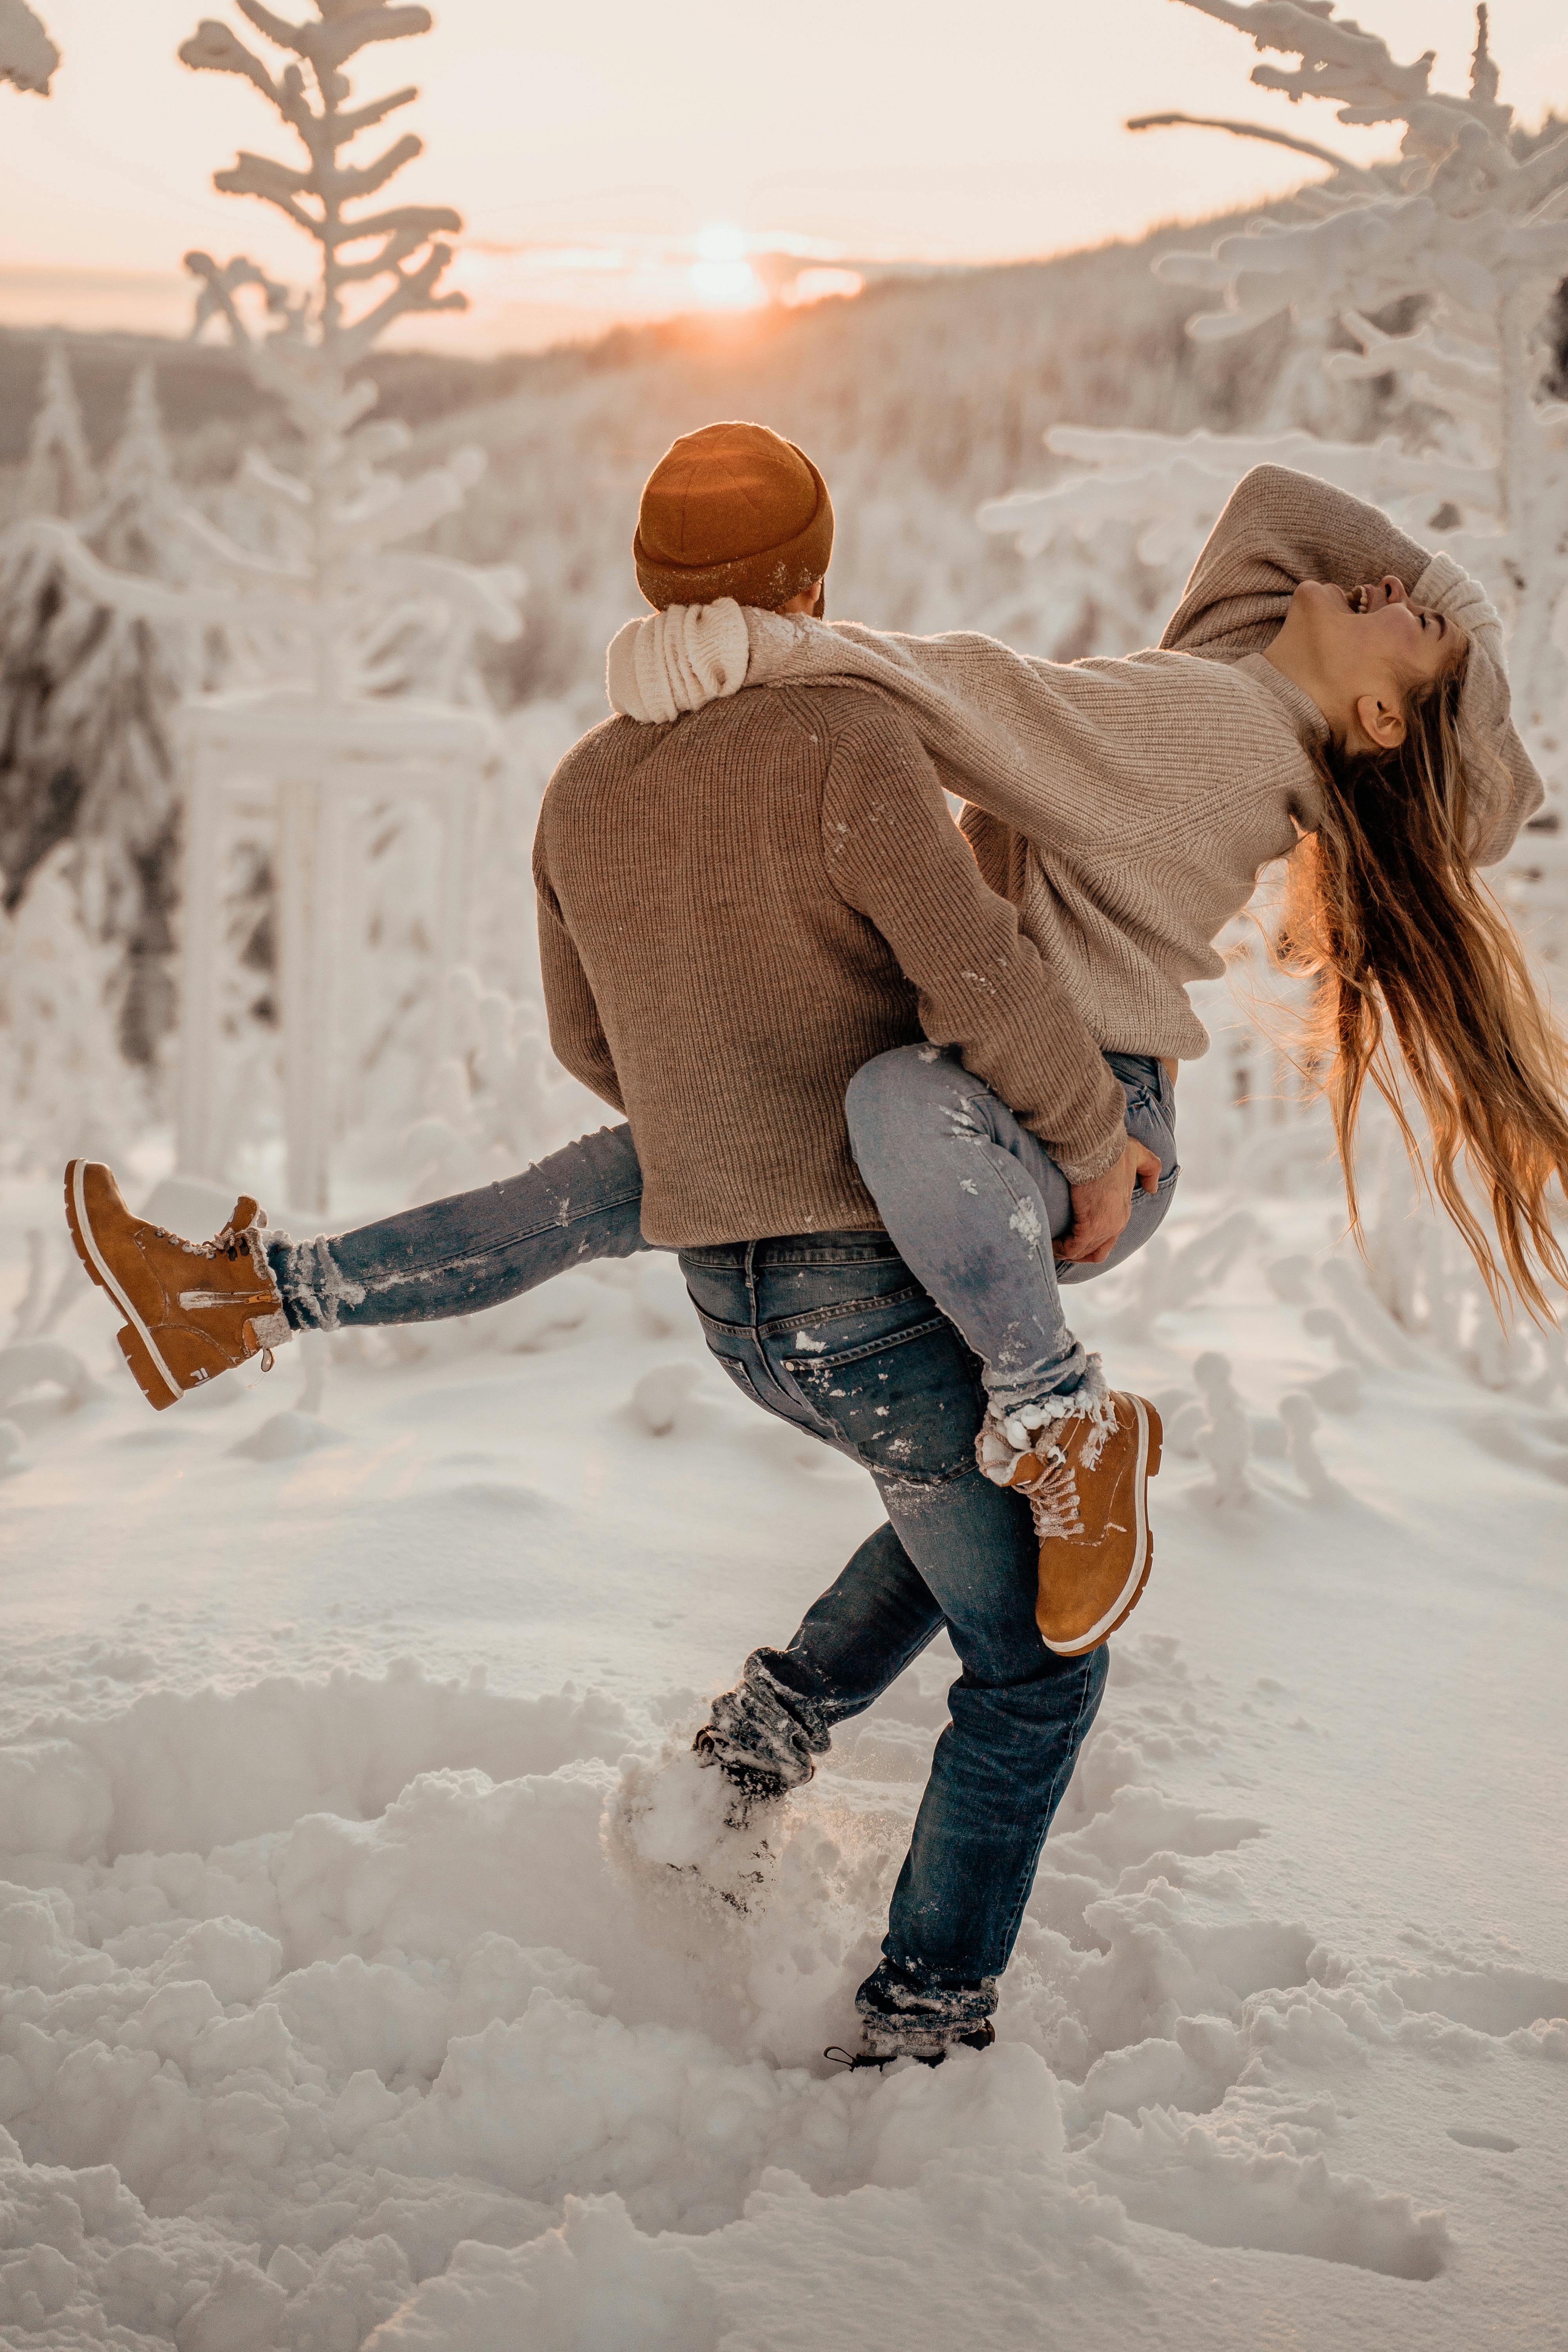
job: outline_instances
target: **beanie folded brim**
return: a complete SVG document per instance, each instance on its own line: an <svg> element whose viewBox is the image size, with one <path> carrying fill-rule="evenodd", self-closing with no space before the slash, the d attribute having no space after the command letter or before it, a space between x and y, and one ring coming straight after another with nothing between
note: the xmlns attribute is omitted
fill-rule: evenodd
<svg viewBox="0 0 1568 2352"><path fill-rule="evenodd" d="M834 538L834 514L826 486L816 467L797 449L811 474L817 498L815 511L804 529L781 545L733 559L700 565L680 565L656 558L646 550L639 530L633 549L638 587L649 603L659 610L673 605L704 605L728 596L739 604L776 610L826 575Z"/></svg>
<svg viewBox="0 0 1568 2352"><path fill-rule="evenodd" d="M1545 786L1510 719L1510 698L1502 622L1486 590L1446 551L1433 554L1411 591L1413 600L1438 612L1465 631L1469 649L1457 711L1460 734L1467 746L1466 773L1468 799L1468 854L1477 865L1494 865L1510 851L1522 826L1542 805Z"/></svg>

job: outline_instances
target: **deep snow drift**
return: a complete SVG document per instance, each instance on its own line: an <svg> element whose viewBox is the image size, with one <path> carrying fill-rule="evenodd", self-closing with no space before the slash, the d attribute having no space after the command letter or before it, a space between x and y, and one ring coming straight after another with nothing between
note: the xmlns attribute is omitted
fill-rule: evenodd
<svg viewBox="0 0 1568 2352"><path fill-rule="evenodd" d="M479 1325L339 1340L154 1418L119 1368L109 1315L86 1286L0 1369L0 2342L229 2352L781 2352L795 2347L1552 2345L1564 2336L1560 2230L1568 2182L1568 1888L1562 1825L1568 1407L1558 1351L1502 1360L1481 1331L1410 1339L1342 1247L1331 1193L1178 1202L1164 1251L1077 1297L1083 1332L1164 1406L1173 1442L1155 1492L1156 1567L1048 1846L988 2053L852 2079L823 2062L870 1958L953 1667L942 1644L855 1726L798 1797L765 1906L744 1919L673 1873L633 1866L602 1830L624 1770L646 1771L760 1638L778 1640L874 1520L868 1482L720 1389L668 1258L572 1276ZM0 1310L23 1297L29 1227L50 1236L35 1300L65 1265L53 1185L10 1192L0 1228Z"/></svg>

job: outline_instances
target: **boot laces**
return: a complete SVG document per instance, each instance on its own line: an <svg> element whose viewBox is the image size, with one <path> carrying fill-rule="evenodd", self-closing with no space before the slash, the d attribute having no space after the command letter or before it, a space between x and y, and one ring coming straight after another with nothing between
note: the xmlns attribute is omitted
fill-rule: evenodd
<svg viewBox="0 0 1568 2352"><path fill-rule="evenodd" d="M266 1227L268 1222L267 1212L258 1206L250 1224L237 1227L232 1217L210 1240L201 1241L174 1232L154 1223L152 1229L159 1237L191 1256L213 1259L222 1256L233 1258L241 1254L250 1255L249 1236Z"/></svg>
<svg viewBox="0 0 1568 2352"><path fill-rule="evenodd" d="M1061 1446L1052 1443L1036 1452L1043 1466L1035 1479L1015 1481L1016 1489L1027 1496L1037 1538L1042 1542L1049 1538L1081 1536L1085 1530L1073 1463Z"/></svg>

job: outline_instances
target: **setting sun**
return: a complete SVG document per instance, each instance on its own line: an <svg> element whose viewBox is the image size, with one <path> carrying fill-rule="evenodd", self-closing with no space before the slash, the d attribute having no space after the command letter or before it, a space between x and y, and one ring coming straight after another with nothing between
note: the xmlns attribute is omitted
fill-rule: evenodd
<svg viewBox="0 0 1568 2352"><path fill-rule="evenodd" d="M758 307L767 300L766 291L747 257L749 240L743 231L730 226L716 225L704 228L696 238L698 257L689 270L692 290L698 301L707 308L738 310Z"/></svg>

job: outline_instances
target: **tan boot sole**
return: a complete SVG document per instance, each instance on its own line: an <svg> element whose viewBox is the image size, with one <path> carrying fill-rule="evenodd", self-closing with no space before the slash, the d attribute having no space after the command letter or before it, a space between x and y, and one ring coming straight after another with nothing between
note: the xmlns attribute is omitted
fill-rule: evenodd
<svg viewBox="0 0 1568 2352"><path fill-rule="evenodd" d="M92 1234L84 1198L82 1174L86 1162L75 1159L68 1164L63 1183L68 1224L79 1255L90 1279L110 1296L129 1320L117 1335L120 1348L142 1393L155 1410L164 1410L177 1401L183 1392L132 1304L119 1286Z"/></svg>
<svg viewBox="0 0 1568 2352"><path fill-rule="evenodd" d="M1134 1562L1136 1581L1129 1594L1126 1585L1111 1606L1118 1612L1108 1622L1104 1617L1085 1633L1069 1643L1057 1643L1041 1634L1043 1644L1055 1654L1068 1658L1087 1655L1104 1644L1133 1612L1147 1585L1152 1564L1152 1538L1147 1517L1147 1481L1158 1474L1163 1454L1163 1425L1157 1410L1143 1399L1136 1399L1140 1422L1140 1456L1136 1473L1139 1520Z"/></svg>

